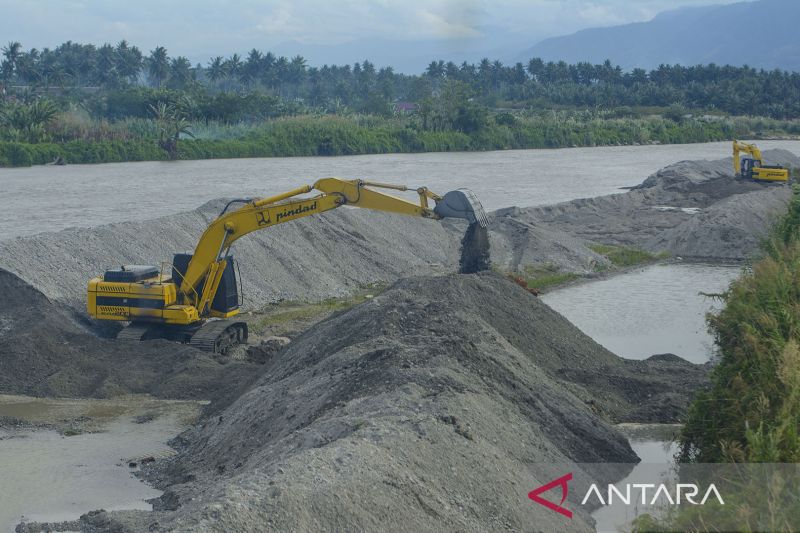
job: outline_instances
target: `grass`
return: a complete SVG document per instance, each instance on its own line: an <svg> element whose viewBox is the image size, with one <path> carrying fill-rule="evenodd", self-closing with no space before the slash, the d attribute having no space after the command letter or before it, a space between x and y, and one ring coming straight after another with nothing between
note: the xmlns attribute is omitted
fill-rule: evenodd
<svg viewBox="0 0 800 533"><path fill-rule="evenodd" d="M534 289L538 290L564 284L580 277L577 273L561 272L556 265L548 264L538 265L525 265L523 272L523 278L526 282L529 289Z"/></svg>
<svg viewBox="0 0 800 533"><path fill-rule="evenodd" d="M614 245L598 244L593 244L588 247L595 252L605 257L616 267L623 268L652 262L668 258L670 255L664 252L657 254L653 254L643 250Z"/></svg>
<svg viewBox="0 0 800 533"><path fill-rule="evenodd" d="M580 273L562 271L559 267L550 263L524 265L521 273L503 273L508 277L519 284L536 291L559 286L583 277ZM588 248L607 258L612 266L598 265L595 270L601 272L660 261L669 257L667 253L654 254L646 251L621 246L600 244L591 244Z"/></svg>
<svg viewBox="0 0 800 533"><path fill-rule="evenodd" d="M363 287L353 296L326 299L319 302L285 301L271 305L266 308L254 313L249 325L257 334L269 330L275 335L276 331L283 332L291 329L298 323L306 324L318 321L334 313L346 310L366 301L383 291L385 287L380 284L371 284Z"/></svg>

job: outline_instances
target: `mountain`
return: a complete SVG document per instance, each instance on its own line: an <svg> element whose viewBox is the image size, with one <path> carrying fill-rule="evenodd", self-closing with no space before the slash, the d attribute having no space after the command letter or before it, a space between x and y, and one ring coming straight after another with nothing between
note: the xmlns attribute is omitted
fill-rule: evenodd
<svg viewBox="0 0 800 533"><path fill-rule="evenodd" d="M800 17L800 0L760 0L758 1L680 9L661 13L650 21L603 28L586 29L570 35L545 39L516 58L522 62L534 57L555 61L562 60L571 63L582 61L601 63L606 59L625 68L656 68L660 63L690 65L711 63L749 66L769 69L778 68L800 72L800 33L797 28Z"/></svg>

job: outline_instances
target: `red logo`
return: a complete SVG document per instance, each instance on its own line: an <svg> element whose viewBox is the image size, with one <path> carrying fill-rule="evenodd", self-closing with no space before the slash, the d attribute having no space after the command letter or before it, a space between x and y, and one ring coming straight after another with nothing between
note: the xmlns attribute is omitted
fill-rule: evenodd
<svg viewBox="0 0 800 533"><path fill-rule="evenodd" d="M568 492L568 483L573 477L572 472L565 475L531 491L527 496L533 501L567 517L572 518L573 514L571 511L561 506L567 498ZM560 503L558 505L541 497L540 494L548 491L560 485L562 495Z"/></svg>

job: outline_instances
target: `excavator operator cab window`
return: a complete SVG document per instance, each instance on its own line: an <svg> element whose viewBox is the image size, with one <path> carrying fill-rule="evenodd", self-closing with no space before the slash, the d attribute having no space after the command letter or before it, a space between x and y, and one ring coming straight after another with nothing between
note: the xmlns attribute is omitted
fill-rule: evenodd
<svg viewBox="0 0 800 533"><path fill-rule="evenodd" d="M753 169L756 165L757 161L751 158L743 158L741 161L741 177L752 179Z"/></svg>

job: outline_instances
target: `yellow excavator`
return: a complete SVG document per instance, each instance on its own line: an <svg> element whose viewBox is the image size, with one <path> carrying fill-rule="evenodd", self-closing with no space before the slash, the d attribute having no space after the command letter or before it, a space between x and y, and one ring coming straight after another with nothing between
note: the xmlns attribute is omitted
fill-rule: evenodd
<svg viewBox="0 0 800 533"><path fill-rule="evenodd" d="M760 150L756 145L733 140L733 162L734 174L738 177L766 182L789 182L789 170L780 166L769 166L763 165L762 155ZM740 152L751 156L740 159Z"/></svg>
<svg viewBox="0 0 800 533"><path fill-rule="evenodd" d="M169 274L164 272L165 267L129 265L107 271L89 281L87 305L90 316L99 320L131 322L117 334L117 339L138 340L165 338L184 343L215 353L224 353L233 346L247 341L248 331L246 322L231 319L239 313L240 304L235 262L230 253L233 242L249 233L301 218L325 212L345 205L437 220L445 218L461 218L484 227L489 223L482 206L473 193L465 189L454 190L440 196L423 187L411 189L406 186L335 178L327 178L279 195L261 199L237 199L228 203L217 218L209 224L192 253L174 254ZM419 204L376 190L416 191L419 197ZM311 197L301 197L314 191L319 193ZM235 209L231 207L237 204L244 204ZM429 201L436 203L431 209Z"/></svg>

